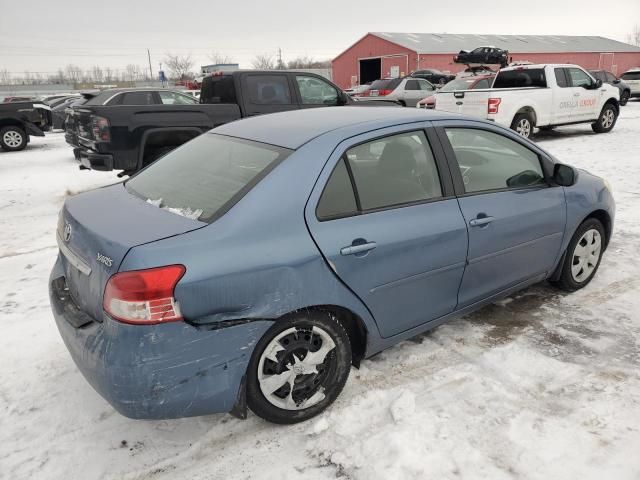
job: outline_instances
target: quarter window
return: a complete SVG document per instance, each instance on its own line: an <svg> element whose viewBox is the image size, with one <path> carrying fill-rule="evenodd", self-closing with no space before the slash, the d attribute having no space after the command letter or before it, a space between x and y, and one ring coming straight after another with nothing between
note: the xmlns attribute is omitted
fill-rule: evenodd
<svg viewBox="0 0 640 480"><path fill-rule="evenodd" d="M302 104L330 105L337 105L339 99L337 90L333 86L322 80L314 77L306 76L295 76L300 93Z"/></svg>
<svg viewBox="0 0 640 480"><path fill-rule="evenodd" d="M291 104L291 95L286 75L247 75L247 84L250 101L253 104L264 105Z"/></svg>
<svg viewBox="0 0 640 480"><path fill-rule="evenodd" d="M538 155L522 145L504 136L486 130L458 128L449 128L445 131L454 151L463 181L466 194L470 193L503 189L529 187L544 184L544 176Z"/></svg>
<svg viewBox="0 0 640 480"><path fill-rule="evenodd" d="M348 150L346 155L354 180L361 209L365 211L437 198L443 196L435 161L424 132L420 131L390 136L359 145Z"/></svg>
<svg viewBox="0 0 640 480"><path fill-rule="evenodd" d="M341 159L332 173L324 189L318 205L316 213L318 218L322 220L347 216L357 213L357 208L355 196L344 159Z"/></svg>

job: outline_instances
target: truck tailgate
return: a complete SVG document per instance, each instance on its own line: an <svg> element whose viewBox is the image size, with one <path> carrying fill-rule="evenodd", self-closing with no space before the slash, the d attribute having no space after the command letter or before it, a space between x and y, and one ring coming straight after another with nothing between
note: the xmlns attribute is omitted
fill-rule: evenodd
<svg viewBox="0 0 640 480"><path fill-rule="evenodd" d="M492 90L465 90L467 91L439 92L435 95L435 109L441 111L462 114L484 119L487 119L487 105L488 99Z"/></svg>

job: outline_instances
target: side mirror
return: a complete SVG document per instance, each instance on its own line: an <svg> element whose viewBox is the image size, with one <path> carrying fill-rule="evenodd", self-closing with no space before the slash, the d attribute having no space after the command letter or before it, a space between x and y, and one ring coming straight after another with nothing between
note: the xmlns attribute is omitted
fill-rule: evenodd
<svg viewBox="0 0 640 480"><path fill-rule="evenodd" d="M598 79L597 79L595 83L594 89L596 89L602 87L603 83L602 80Z"/></svg>
<svg viewBox="0 0 640 480"><path fill-rule="evenodd" d="M576 182L577 178L577 174L576 170L572 167L567 165L557 163L559 164L555 164L553 174L553 180L557 185L566 187L573 186Z"/></svg>
<svg viewBox="0 0 640 480"><path fill-rule="evenodd" d="M350 103L350 99L348 95L343 91L339 91L338 94L338 105L344 106L342 105L347 105Z"/></svg>

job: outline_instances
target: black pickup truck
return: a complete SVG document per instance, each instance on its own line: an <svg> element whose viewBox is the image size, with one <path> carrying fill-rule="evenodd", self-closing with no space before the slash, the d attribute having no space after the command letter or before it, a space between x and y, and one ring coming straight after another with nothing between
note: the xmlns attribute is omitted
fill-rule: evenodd
<svg viewBox="0 0 640 480"><path fill-rule="evenodd" d="M44 136L44 132L49 129L51 121L51 113L50 109L47 105L28 101L29 102L14 102L0 103L0 147L6 151L16 151L25 149L30 140L30 136Z"/></svg>
<svg viewBox="0 0 640 480"><path fill-rule="evenodd" d="M355 104L343 91L323 77L310 73L286 71L260 71L253 70L231 72L205 77L202 84L200 102L188 95L167 89L117 89L105 90L81 106L71 108L66 119L66 141L74 147L74 153L83 168L98 170L122 170L123 176L134 173L176 147L212 128L244 117L304 108L350 105Z"/></svg>

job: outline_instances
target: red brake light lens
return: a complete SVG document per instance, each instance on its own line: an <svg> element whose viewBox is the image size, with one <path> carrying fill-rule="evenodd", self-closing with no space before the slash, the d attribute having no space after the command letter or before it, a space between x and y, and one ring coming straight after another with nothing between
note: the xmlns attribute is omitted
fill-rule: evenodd
<svg viewBox="0 0 640 480"><path fill-rule="evenodd" d="M382 89L378 90L378 95L381 96L385 96L390 94L393 90L389 89Z"/></svg>
<svg viewBox="0 0 640 480"><path fill-rule="evenodd" d="M183 320L179 306L174 297L174 288L187 270L183 265L171 265L151 269L122 272L113 275L107 283L104 294L103 303L104 310L114 319L124 323L135 324L155 324Z"/></svg>
<svg viewBox="0 0 640 480"><path fill-rule="evenodd" d="M499 110L499 106L501 102L501 98L489 98L488 101L488 114L497 114Z"/></svg>

